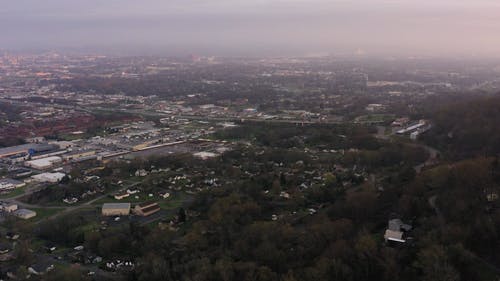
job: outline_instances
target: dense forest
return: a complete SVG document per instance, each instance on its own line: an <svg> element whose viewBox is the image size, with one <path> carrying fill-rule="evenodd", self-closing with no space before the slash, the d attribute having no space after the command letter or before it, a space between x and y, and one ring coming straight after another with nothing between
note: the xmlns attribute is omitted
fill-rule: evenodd
<svg viewBox="0 0 500 281"><path fill-rule="evenodd" d="M372 149L377 149L381 147L378 141L371 134L375 132L373 128L360 126L340 125L312 125L304 126L298 125L264 124L248 122L244 124L240 124L241 126L217 132L215 137L230 140L240 140L253 141L260 145L284 148L302 148L347 149L351 148Z"/></svg>
<svg viewBox="0 0 500 281"><path fill-rule="evenodd" d="M443 152L453 159L463 159L469 157L478 155L485 156L492 156L500 153L500 132L497 127L500 121L500 97L494 96L492 97L473 97L463 98L457 97L458 101L452 102L448 101L444 106L437 106L428 112L428 116L431 117L435 127L425 136L425 141L430 144L443 150Z"/></svg>
<svg viewBox="0 0 500 281"><path fill-rule="evenodd" d="M24 108L4 102L0 102L0 128L7 125L11 122L20 120L20 114ZM0 138L0 147L6 147L20 144L24 143L24 140L15 136L1 135Z"/></svg>

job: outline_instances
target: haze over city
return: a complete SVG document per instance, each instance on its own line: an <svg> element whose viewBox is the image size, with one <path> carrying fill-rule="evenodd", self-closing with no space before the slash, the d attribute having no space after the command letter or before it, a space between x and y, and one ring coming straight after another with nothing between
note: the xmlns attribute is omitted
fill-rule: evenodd
<svg viewBox="0 0 500 281"><path fill-rule="evenodd" d="M237 55L241 56L264 55L289 55L302 56L316 54L419 55L446 56L454 55L499 57L500 41L500 2L493 0L433 0L414 1L404 0L260 0L256 1L228 0L203 1L199 0L147 0L143 1L127 0L100 0L78 1L54 0L41 1L27 0L3 1L0 11L0 49L15 50L43 50L47 49L104 50L129 54L151 54L174 55L189 53L199 53L205 55Z"/></svg>

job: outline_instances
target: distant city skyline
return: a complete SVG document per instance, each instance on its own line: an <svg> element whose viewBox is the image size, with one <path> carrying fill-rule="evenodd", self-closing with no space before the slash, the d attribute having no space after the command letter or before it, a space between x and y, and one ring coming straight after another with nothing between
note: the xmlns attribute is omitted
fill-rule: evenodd
<svg viewBox="0 0 500 281"><path fill-rule="evenodd" d="M17 50L59 49L63 48L105 50L111 50L137 54L176 54L197 53L203 55L302 55L348 53L356 54L413 55L489 56L500 57L500 2L493 0L425 0L421 1L405 0L259 0L255 1L227 0L202 1L198 0L143 0L96 0L78 1L56 0L18 0L4 2L0 7L0 49Z"/></svg>

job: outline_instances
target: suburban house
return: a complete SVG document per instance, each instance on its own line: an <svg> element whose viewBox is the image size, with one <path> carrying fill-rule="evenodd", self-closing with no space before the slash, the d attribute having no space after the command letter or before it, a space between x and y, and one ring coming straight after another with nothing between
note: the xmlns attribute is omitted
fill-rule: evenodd
<svg viewBox="0 0 500 281"><path fill-rule="evenodd" d="M127 189L126 192L131 195L141 192L137 189Z"/></svg>
<svg viewBox="0 0 500 281"><path fill-rule="evenodd" d="M395 231L388 229L386 229L384 236L385 241L391 241L396 242L405 243L406 241L403 236L404 236L404 233L400 231Z"/></svg>
<svg viewBox="0 0 500 281"><path fill-rule="evenodd" d="M8 243L0 243L0 255L2 255L8 253L12 250L12 245Z"/></svg>
<svg viewBox="0 0 500 281"><path fill-rule="evenodd" d="M147 202L140 204L136 205L134 209L134 213L140 216L148 216L160 211L160 209L159 205L155 202Z"/></svg>
<svg viewBox="0 0 500 281"><path fill-rule="evenodd" d="M28 268L29 273L36 275L43 275L54 269L54 265L49 261L40 261L32 265Z"/></svg>
<svg viewBox="0 0 500 281"><path fill-rule="evenodd" d="M8 232L7 232L5 236L5 238L11 240L15 240L19 239L20 235L18 233Z"/></svg>
<svg viewBox="0 0 500 281"><path fill-rule="evenodd" d="M170 197L170 193L165 191L164 192L160 192L159 195L161 197L165 199Z"/></svg>
<svg viewBox="0 0 500 281"><path fill-rule="evenodd" d="M412 228L412 226L408 224L403 223L402 220L398 219L393 219L388 221L388 227L385 232L384 237L385 241L387 242L389 241L401 243L405 243L407 240L406 233L410 231Z"/></svg>

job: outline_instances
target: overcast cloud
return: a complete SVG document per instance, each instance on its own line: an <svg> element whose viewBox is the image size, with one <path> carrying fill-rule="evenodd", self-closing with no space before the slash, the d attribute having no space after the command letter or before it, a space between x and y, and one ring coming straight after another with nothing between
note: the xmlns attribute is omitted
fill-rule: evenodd
<svg viewBox="0 0 500 281"><path fill-rule="evenodd" d="M0 0L0 48L10 49L71 48L110 48L132 50L136 53L153 51L158 52L179 52L222 55L291 54L354 52L360 48L368 53L472 55L500 56L500 1L495 0L290 0L42 0Z"/></svg>

